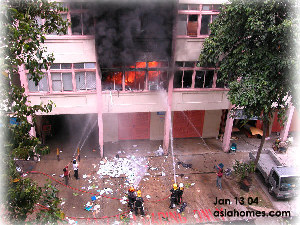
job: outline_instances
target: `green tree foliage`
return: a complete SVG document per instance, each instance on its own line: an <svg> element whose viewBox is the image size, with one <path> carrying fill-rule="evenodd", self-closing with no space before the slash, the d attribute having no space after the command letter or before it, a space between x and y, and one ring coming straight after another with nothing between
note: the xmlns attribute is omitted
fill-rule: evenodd
<svg viewBox="0 0 300 225"><path fill-rule="evenodd" d="M293 48L295 45L295 39L292 32L295 28L295 14L293 10L293 2L286 0L267 0L263 1L257 0L252 1L242 0L231 0L229 4L225 5L218 17L211 26L211 36L205 40L199 59L202 66L213 64L217 66L222 74L222 79L229 87L228 97L233 106L233 112L237 109L243 109L244 114L249 118L259 116L263 122L263 137L259 147L256 162L257 163L265 140L266 132L272 119L274 112L278 112L279 118L284 119L284 115L290 100L295 101L292 97L295 92L294 77L292 74L296 58Z"/></svg>
<svg viewBox="0 0 300 225"><path fill-rule="evenodd" d="M0 92L1 102L0 106L1 112L1 137L3 145L2 157L5 169L1 176L2 180L1 185L6 192L4 201L6 214L11 223L21 224L28 220L29 216L35 209L38 203L45 204L48 209L42 209L36 216L36 221L42 224L51 223L57 223L58 217L60 213L58 206L59 200L56 195L57 189L50 184L42 188L30 179L22 177L16 166L14 158L25 159L32 155L35 148L39 143L38 139L29 135L29 131L33 126L35 122L35 116L37 112L50 112L53 106L52 102L45 105L32 105L26 96L24 88L14 84L14 80L18 79L18 71L26 69L31 74L31 78L37 85L44 73L41 69L48 69L51 64L54 60L53 54L48 54L45 46L46 34L66 34L68 22L63 20L59 12L67 11L62 5L55 2L49 2L46 0L3 0L0 7L1 15L0 53L2 57L0 61L1 75L0 74L1 82ZM17 121L16 125L9 124L9 117L15 117ZM29 115L33 121L28 121Z"/></svg>

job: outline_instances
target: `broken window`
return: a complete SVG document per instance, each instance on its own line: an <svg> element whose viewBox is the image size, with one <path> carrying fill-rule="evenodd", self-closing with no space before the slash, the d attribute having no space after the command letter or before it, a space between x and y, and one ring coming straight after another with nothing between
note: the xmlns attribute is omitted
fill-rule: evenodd
<svg viewBox="0 0 300 225"><path fill-rule="evenodd" d="M212 88L213 83L214 71L212 70L208 70L210 71L206 71L205 78L205 83L204 87L207 88Z"/></svg>
<svg viewBox="0 0 300 225"><path fill-rule="evenodd" d="M192 84L192 79L193 71L184 71L183 80L183 88L191 88Z"/></svg>
<svg viewBox="0 0 300 225"><path fill-rule="evenodd" d="M195 80L195 88L203 88L204 82L205 71L196 71Z"/></svg>
<svg viewBox="0 0 300 225"><path fill-rule="evenodd" d="M190 36L197 36L198 22L198 15L190 15L188 16L188 20L187 35Z"/></svg>
<svg viewBox="0 0 300 225"><path fill-rule="evenodd" d="M142 90L144 89L145 77L146 72L144 71L126 71L125 74L125 89L130 91L133 90Z"/></svg>
<svg viewBox="0 0 300 225"><path fill-rule="evenodd" d="M177 31L177 35L185 35L191 37L196 37L199 35L209 35L210 31L209 28L209 24L212 23L219 13L221 6L222 5L205 4L200 8L200 4L190 4L188 5L180 4L178 9L179 13L177 21L177 25L176 29ZM200 30L200 33L197 31Z"/></svg>
<svg viewBox="0 0 300 225"><path fill-rule="evenodd" d="M183 71L176 71L174 76L173 87L176 88L182 88L182 83Z"/></svg>
<svg viewBox="0 0 300 225"><path fill-rule="evenodd" d="M31 74L27 74L28 84L28 88L30 92L37 92L41 91L39 92L47 91L49 90L48 85L48 83L47 74L44 74L44 75L40 81L39 80L38 85L35 85L35 82L31 79L29 78L31 78Z"/></svg>
<svg viewBox="0 0 300 225"><path fill-rule="evenodd" d="M102 75L101 82L102 86L102 90L117 90L121 91L122 89L122 72L120 71L112 71L108 69L102 69L101 71Z"/></svg>

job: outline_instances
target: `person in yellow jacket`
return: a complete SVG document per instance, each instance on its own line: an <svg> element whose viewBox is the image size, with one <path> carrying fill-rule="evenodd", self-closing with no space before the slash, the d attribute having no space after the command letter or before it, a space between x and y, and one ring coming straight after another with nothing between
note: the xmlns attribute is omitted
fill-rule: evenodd
<svg viewBox="0 0 300 225"><path fill-rule="evenodd" d="M144 201L142 197L141 196L141 192L139 189L137 192L137 197L134 204L135 208L135 213L136 217L138 214L138 210L140 210L140 213L143 217L144 215L144 209L143 205Z"/></svg>

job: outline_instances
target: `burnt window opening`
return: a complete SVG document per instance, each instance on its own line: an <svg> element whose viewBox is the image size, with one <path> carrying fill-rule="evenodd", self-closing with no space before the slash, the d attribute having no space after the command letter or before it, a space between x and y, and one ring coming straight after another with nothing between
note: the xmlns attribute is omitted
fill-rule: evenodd
<svg viewBox="0 0 300 225"><path fill-rule="evenodd" d="M102 90L115 90L126 91L141 90L139 91L148 90L153 90L166 89L168 76L167 75L168 66L168 62L159 62L153 61L151 62L136 62L135 65L130 66L121 68L117 72L117 68L104 68L100 71L102 71ZM148 87L146 87L146 83L148 83ZM125 90L122 88L125 87Z"/></svg>
<svg viewBox="0 0 300 225"><path fill-rule="evenodd" d="M184 67L194 67L195 66L195 62L191 61L186 61Z"/></svg>
<svg viewBox="0 0 300 225"><path fill-rule="evenodd" d="M204 88L212 88L213 83L214 71L212 70L208 70L210 71L206 71L205 77L205 81Z"/></svg>
<svg viewBox="0 0 300 225"><path fill-rule="evenodd" d="M130 90L128 91L135 90L144 90L146 73L145 71L126 71L125 74L125 90Z"/></svg>
<svg viewBox="0 0 300 225"><path fill-rule="evenodd" d="M182 83L183 71L176 71L174 75L173 87L176 88L182 88Z"/></svg>
<svg viewBox="0 0 300 225"><path fill-rule="evenodd" d="M191 88L192 86L192 79L193 71L184 71L183 80L183 88Z"/></svg>
<svg viewBox="0 0 300 225"><path fill-rule="evenodd" d="M122 91L122 82L123 72L121 71L114 71L107 69L103 69L101 70L102 76L101 80L102 86L102 90L117 90Z"/></svg>
<svg viewBox="0 0 300 225"><path fill-rule="evenodd" d="M71 13L71 25L72 35L90 35L94 34L94 20L92 16L86 12L87 13Z"/></svg>
<svg viewBox="0 0 300 225"><path fill-rule="evenodd" d="M196 71L195 80L195 88L203 88L204 82L205 71Z"/></svg>

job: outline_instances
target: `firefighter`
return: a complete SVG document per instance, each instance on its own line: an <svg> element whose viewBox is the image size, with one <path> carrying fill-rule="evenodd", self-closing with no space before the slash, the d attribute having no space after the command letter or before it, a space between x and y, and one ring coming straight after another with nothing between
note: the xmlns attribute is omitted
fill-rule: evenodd
<svg viewBox="0 0 300 225"><path fill-rule="evenodd" d="M175 184L174 182L173 187L170 191L171 193L171 195L170 202L171 200L170 207L168 208L173 209L176 205L177 203L178 205L178 188L176 182Z"/></svg>
<svg viewBox="0 0 300 225"><path fill-rule="evenodd" d="M177 203L180 204L182 203L182 196L184 191L184 187L183 183L180 183L179 186L178 192L178 196Z"/></svg>
<svg viewBox="0 0 300 225"><path fill-rule="evenodd" d="M138 210L140 210L140 214L143 216L144 216L144 212L143 203L144 201L142 197L141 196L141 192L139 189L137 192L137 196L134 206L135 204L135 213L136 217L138 214Z"/></svg>
<svg viewBox="0 0 300 225"><path fill-rule="evenodd" d="M133 212L134 207L134 203L136 199L135 189L132 187L130 187L128 191L128 207L129 207L131 212Z"/></svg>

